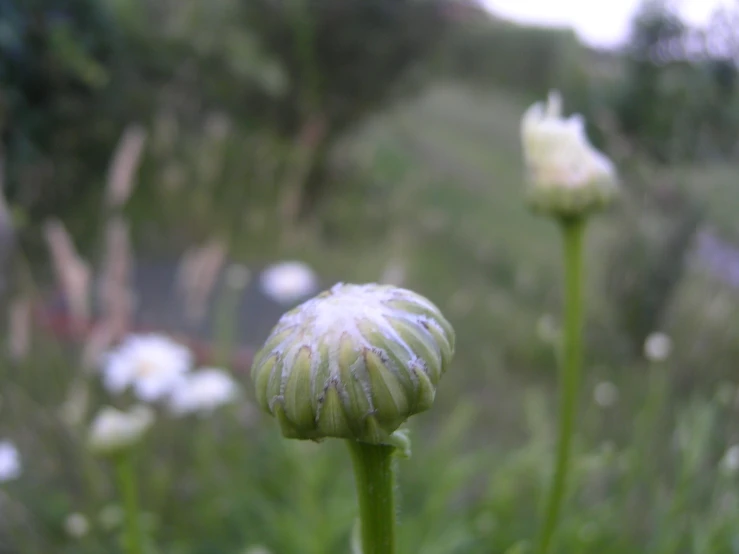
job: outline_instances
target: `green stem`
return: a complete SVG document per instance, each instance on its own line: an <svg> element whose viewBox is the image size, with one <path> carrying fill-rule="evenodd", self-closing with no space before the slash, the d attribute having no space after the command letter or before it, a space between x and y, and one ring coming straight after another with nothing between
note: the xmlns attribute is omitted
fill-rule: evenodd
<svg viewBox="0 0 739 554"><path fill-rule="evenodd" d="M582 352L583 296L583 250L585 218L576 217L561 220L564 246L565 286L565 321L559 375L559 405L558 438L554 472L547 500L544 522L539 541L538 554L546 554L551 544L558 522L565 494L570 460L570 454L577 409L577 404L581 374Z"/></svg>
<svg viewBox="0 0 739 554"><path fill-rule="evenodd" d="M395 448L391 446L369 444L348 440L354 468L359 505L362 549L362 554L395 554L395 518L394 493L394 477L392 463L392 456Z"/></svg>
<svg viewBox="0 0 739 554"><path fill-rule="evenodd" d="M140 523L136 477L130 453L126 452L116 457L115 462L118 485L124 506L125 520L125 546L127 554L143 554L142 534L140 527Z"/></svg>

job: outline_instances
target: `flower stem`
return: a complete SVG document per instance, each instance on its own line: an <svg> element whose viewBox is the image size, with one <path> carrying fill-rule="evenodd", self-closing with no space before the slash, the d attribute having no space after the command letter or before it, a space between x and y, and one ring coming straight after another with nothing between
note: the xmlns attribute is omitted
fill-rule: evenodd
<svg viewBox="0 0 739 554"><path fill-rule="evenodd" d="M586 219L582 217L561 219L564 248L565 282L565 321L560 362L558 437L554 471L546 504L544 521L537 549L538 554L547 554L557 526L566 488L570 459L571 446L575 424L579 387L581 377L583 304L583 243Z"/></svg>
<svg viewBox="0 0 739 554"><path fill-rule="evenodd" d="M143 554L142 536L139 521L140 523L138 501L138 495L136 485L136 477L130 453L126 452L116 457L115 462L118 485L124 506L125 520L125 547L127 554Z"/></svg>
<svg viewBox="0 0 739 554"><path fill-rule="evenodd" d="M391 446L371 444L348 440L354 468L359 505L362 554L395 554L395 526L394 481L392 458L395 447Z"/></svg>

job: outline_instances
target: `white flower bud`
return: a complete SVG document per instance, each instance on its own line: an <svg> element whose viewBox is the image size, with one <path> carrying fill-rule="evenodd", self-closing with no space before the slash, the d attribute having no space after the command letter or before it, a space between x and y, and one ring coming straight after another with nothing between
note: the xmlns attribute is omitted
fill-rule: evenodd
<svg viewBox="0 0 739 554"><path fill-rule="evenodd" d="M534 210L561 216L573 216L584 215L608 205L617 192L615 170L611 161L590 144L586 135L584 119L579 115L562 118L562 97L556 92L550 92L547 104L536 103L525 112L521 124L521 131L524 155L529 181L529 200Z"/></svg>

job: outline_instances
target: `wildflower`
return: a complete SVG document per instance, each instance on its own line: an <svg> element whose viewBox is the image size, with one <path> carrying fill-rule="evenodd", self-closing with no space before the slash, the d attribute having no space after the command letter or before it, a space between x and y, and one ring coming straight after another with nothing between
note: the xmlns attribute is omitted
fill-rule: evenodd
<svg viewBox="0 0 739 554"><path fill-rule="evenodd" d="M181 415L199 412L210 412L217 408L233 401L238 397L239 391L237 383L225 370L217 368L206 368L190 374L187 378L180 382L173 392L169 403L171 411L177 415Z"/></svg>
<svg viewBox="0 0 739 554"><path fill-rule="evenodd" d="M672 341L670 337L664 333L660 332L654 332L647 337L644 346L644 354L648 361L656 363L665 361L670 355L672 348Z"/></svg>
<svg viewBox="0 0 739 554"><path fill-rule="evenodd" d="M529 199L534 209L563 216L581 215L603 207L614 197L617 190L615 170L610 160L590 144L586 135L584 119L579 115L574 115L566 119L562 117L562 101L558 92L550 92L546 105L537 102L527 110L522 118L521 129L524 156L529 176Z"/></svg>
<svg viewBox="0 0 739 554"><path fill-rule="evenodd" d="M187 348L164 336L156 335L131 335L117 349L107 354L102 367L104 385L109 392L119 394L132 386L136 395L143 401L154 401L169 395L184 377L191 367L192 355Z"/></svg>
<svg viewBox="0 0 739 554"><path fill-rule="evenodd" d="M721 468L727 473L732 474L736 473L739 469L739 445L733 445L727 450L722 459L720 463Z"/></svg>
<svg viewBox="0 0 739 554"><path fill-rule="evenodd" d="M12 442L3 439L0 443L0 483L9 481L19 478L22 472L22 467L20 455L16 447Z"/></svg>
<svg viewBox="0 0 739 554"><path fill-rule="evenodd" d="M619 388L614 384L608 381L604 381L597 384L594 389L593 394L594 400L597 405L602 408L607 408L611 407L617 403L619 396Z"/></svg>
<svg viewBox="0 0 739 554"><path fill-rule="evenodd" d="M302 262L287 261L269 267L262 272L260 279L262 291L270 298L283 305L289 305L317 291L318 287L318 278L311 268Z"/></svg>
<svg viewBox="0 0 739 554"><path fill-rule="evenodd" d="M347 285L340 283L282 316L254 361L252 371L258 404L277 418L285 437L316 440L326 437L349 438L368 443L387 444L391 439L390 435L411 415L429 409L434 401L436 384L449 366L454 348L454 331L435 305L423 297L406 289L373 284Z"/></svg>
<svg viewBox="0 0 739 554"><path fill-rule="evenodd" d="M93 452L104 455L116 453L132 446L138 442L148 430L154 422L154 412L146 406L139 405L126 412L120 411L111 407L105 407L100 411L91 424L88 437L88 444Z"/></svg>
<svg viewBox="0 0 739 554"><path fill-rule="evenodd" d="M73 538L81 538L88 534L90 527L88 519L82 513L73 513L68 515L64 522L64 529L69 536Z"/></svg>

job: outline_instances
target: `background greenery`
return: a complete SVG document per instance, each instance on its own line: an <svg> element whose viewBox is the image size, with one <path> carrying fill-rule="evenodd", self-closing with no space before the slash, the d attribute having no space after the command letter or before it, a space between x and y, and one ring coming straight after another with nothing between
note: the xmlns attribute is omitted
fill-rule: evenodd
<svg viewBox="0 0 739 554"><path fill-rule="evenodd" d="M565 93L566 109L586 114L592 136L618 163L625 191L618 206L596 221L588 245L589 298L587 363L575 480L556 547L559 553L739 553L737 475L723 457L737 436L737 240L739 97L737 90L737 11L717 13L709 29L691 29L662 3L645 3L623 52L588 50L568 31L520 27L493 18L473 4L446 0L179 0L0 0L0 116L6 173L5 194L11 206L19 245L14 268L29 262L41 297L51 286L41 224L51 216L63 219L86 258L97 260L103 221L100 210L111 155L126 125L140 123L149 135L137 186L127 209L139 257L167 257L214 236L227 239L230 257L254 269L283 258L300 258L316 268L324 282L381 280L389 268L404 274L403 284L435 300L458 331L458 352L432 412L414 419L414 457L400 463L401 553L520 553L537 528L540 496L550 464L555 356L552 345L559 315L559 246L554 226L529 214L523 205L518 123L524 108L555 86ZM339 442L316 445L282 441L274 423L245 404L203 421L162 420L138 457L146 519L154 553L257 553L259 544L274 554L346 553L354 518L354 496L347 455ZM26 462L24 477L0 490L0 553L115 552L119 531L107 468L90 459L83 446L84 420L73 425L57 415L79 385L79 349L37 329L32 356L0 363L0 435L17 441ZM675 346L667 362L655 365L643 359L642 342L654 331L668 332ZM64 526L70 513L83 513L92 526L84 537L71 537ZM605 381L619 391L613 405L599 405L592 392ZM103 399L93 380L90 406Z"/></svg>

